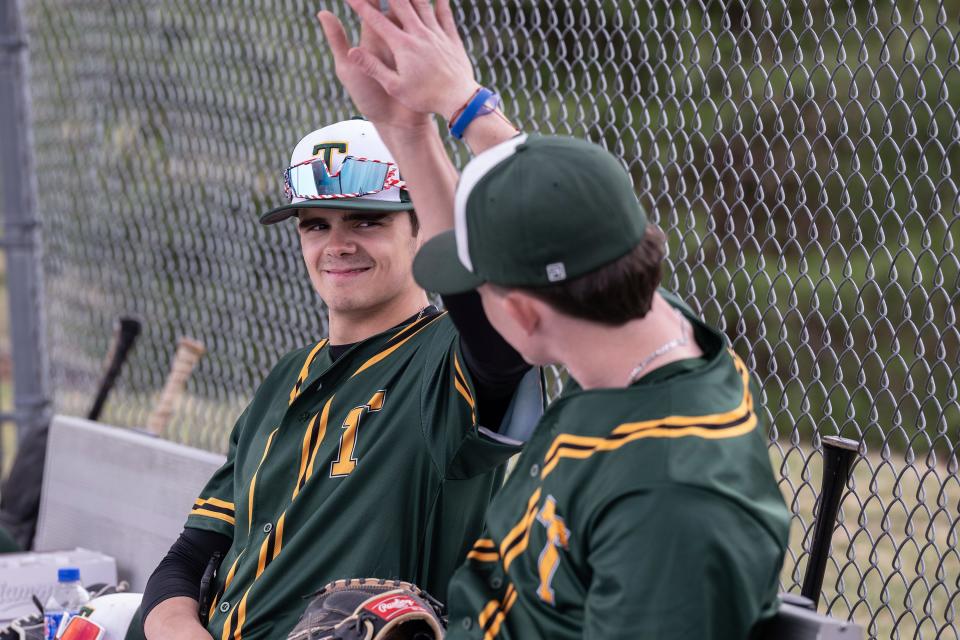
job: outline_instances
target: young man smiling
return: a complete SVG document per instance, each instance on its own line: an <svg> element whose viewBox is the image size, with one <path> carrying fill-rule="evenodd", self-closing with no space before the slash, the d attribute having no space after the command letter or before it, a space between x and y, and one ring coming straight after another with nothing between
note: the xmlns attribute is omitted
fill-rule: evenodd
<svg viewBox="0 0 960 640"><path fill-rule="evenodd" d="M150 580L142 602L147 638L282 638L295 625L309 595L329 581L347 576L397 578L413 582L444 599L448 579L481 529L484 509L503 478L503 463L514 453L533 421L518 417L539 401L539 386L529 366L489 326L476 293L444 298L448 313L434 308L412 277L412 258L425 239L453 223L437 216L429 195L416 213L392 158L371 122L355 118L307 134L294 150L284 183L290 202L260 216L264 225L295 217L307 273L329 314L329 336L283 357L266 378L232 432L227 461L198 496L182 534ZM201 578L212 557L221 564L207 599L200 592ZM418 116L394 106L392 116L416 120ZM522 400L514 394L520 384L526 391Z"/></svg>
<svg viewBox="0 0 960 640"><path fill-rule="evenodd" d="M778 577L787 541L789 515L775 481L766 449L764 412L757 409L758 390L747 368L722 335L659 285L665 249L663 234L649 222L619 161L599 146L572 138L518 134L492 107L493 92L476 84L446 1L390 0L388 17L362 0L347 0L380 45L340 46L336 18L325 12L320 17L345 85L355 72L376 80L398 105L448 118L451 133L487 143L466 167L446 205L454 213L455 229L435 236L418 251L413 274L425 288L451 296L479 290L489 320L529 363L564 365L572 378L562 395L547 410L486 515L485 529L450 584L448 639L550 640L665 638L676 640L744 640L756 622L776 610ZM440 191L414 159L400 162L416 195Z"/></svg>

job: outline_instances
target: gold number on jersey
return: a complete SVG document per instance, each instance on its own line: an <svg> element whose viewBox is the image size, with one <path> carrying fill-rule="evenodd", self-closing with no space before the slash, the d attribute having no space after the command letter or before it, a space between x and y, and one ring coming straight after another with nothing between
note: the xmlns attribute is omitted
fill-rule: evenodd
<svg viewBox="0 0 960 640"><path fill-rule="evenodd" d="M548 495L543 506L537 515L537 520L545 527L547 536L546 544L540 554L538 562L538 571L540 579L537 595L545 602L551 605L555 604L554 590L551 586L552 581L560 562L559 548L567 549L570 533L563 520L556 512L556 500L552 495Z"/></svg>
<svg viewBox="0 0 960 640"><path fill-rule="evenodd" d="M330 477L339 477L349 475L355 469L358 462L355 453L357 438L357 433L362 416L367 412L379 412L382 408L385 396L385 390L378 390L367 404L356 407L351 410L342 426L343 432L341 436L338 457L331 465Z"/></svg>

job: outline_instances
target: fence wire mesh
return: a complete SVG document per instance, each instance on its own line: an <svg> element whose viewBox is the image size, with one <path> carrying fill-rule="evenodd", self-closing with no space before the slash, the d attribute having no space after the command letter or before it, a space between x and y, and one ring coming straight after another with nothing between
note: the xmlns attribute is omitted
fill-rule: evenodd
<svg viewBox="0 0 960 640"><path fill-rule="evenodd" d="M644 205L670 238L667 284L724 331L758 376L771 423L771 455L795 518L782 588L799 592L818 485L821 435L838 434L863 442L834 539L824 599L831 615L857 620L874 637L955 637L960 575L957 460L960 333L957 328L960 134L960 4L955 0L812 2L660 2L637 0L465 0L456 4L459 23L483 82L503 93L508 113L524 130L570 134L598 141L625 160ZM279 354L317 339L325 330L324 309L309 285L292 228L261 228L255 215L282 200L281 175L294 142L314 127L353 115L313 21L314 3L297 0L160 1L32 0L28 5L40 214L43 221L50 349L58 410L84 414L90 402L116 315L133 310L145 319L145 331L108 406L104 421L142 425L165 376L178 335L200 338L209 350L191 380L170 434L175 439L220 451L245 401ZM453 143L449 150L462 165L467 154Z"/></svg>

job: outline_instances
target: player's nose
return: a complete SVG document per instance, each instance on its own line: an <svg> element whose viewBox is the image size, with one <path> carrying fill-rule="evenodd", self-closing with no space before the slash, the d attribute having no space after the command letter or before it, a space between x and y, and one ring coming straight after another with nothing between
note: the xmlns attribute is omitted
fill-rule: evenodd
<svg viewBox="0 0 960 640"><path fill-rule="evenodd" d="M337 225L333 225L330 230L327 236L327 241L324 252L328 255L335 256L347 255L356 253L357 248L350 233Z"/></svg>

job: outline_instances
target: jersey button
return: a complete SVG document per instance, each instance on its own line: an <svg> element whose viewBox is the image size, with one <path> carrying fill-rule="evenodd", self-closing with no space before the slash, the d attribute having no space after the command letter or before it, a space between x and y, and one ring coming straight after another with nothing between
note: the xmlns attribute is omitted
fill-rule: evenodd
<svg viewBox="0 0 960 640"><path fill-rule="evenodd" d="M263 527L263 532L269 534L272 530L273 526L272 524L268 522Z"/></svg>
<svg viewBox="0 0 960 640"><path fill-rule="evenodd" d="M493 576L489 581L489 586L494 589L499 589L502 585L502 579L498 576Z"/></svg>
<svg viewBox="0 0 960 640"><path fill-rule="evenodd" d="M472 624L473 624L472 618L468 617L467 617L462 620L462 626L464 630L469 630L472 628Z"/></svg>
<svg viewBox="0 0 960 640"><path fill-rule="evenodd" d="M225 601L219 605L219 610L224 613L228 612L230 610L230 606L229 602Z"/></svg>
<svg viewBox="0 0 960 640"><path fill-rule="evenodd" d="M533 464L530 469L530 473L531 477L536 477L540 472L540 468L538 464Z"/></svg>

